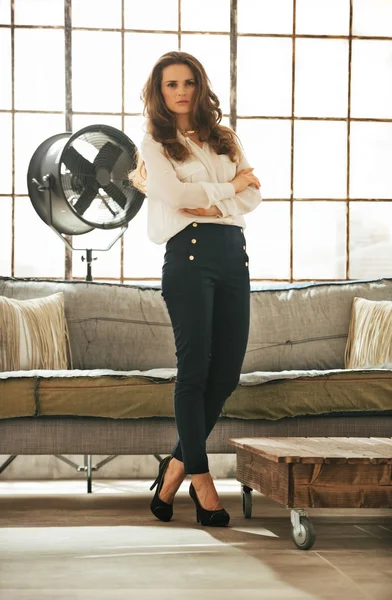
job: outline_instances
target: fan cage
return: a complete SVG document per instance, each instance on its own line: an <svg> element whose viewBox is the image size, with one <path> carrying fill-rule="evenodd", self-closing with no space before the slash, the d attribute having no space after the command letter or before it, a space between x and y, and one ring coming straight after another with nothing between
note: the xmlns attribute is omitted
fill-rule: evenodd
<svg viewBox="0 0 392 600"><path fill-rule="evenodd" d="M62 193L72 211L85 223L103 229L109 229L119 227L125 224L134 217L140 208L144 198L143 194L133 186L129 180L128 175L136 166L137 160L137 148L133 143L122 131L107 125L92 125L80 130L70 137L64 147L58 164L59 172L59 182ZM70 169L65 162L70 155L75 162L75 169ZM101 186L97 175L107 185ZM114 163L110 164L110 157L115 158Z"/></svg>

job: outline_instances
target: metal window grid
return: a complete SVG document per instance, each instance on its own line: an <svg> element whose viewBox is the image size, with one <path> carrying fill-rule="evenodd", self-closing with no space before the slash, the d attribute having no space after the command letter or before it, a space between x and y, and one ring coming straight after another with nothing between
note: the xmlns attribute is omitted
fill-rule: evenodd
<svg viewBox="0 0 392 600"><path fill-rule="evenodd" d="M267 279L276 282L327 281L322 278L301 279L293 277L293 210L294 202L310 202L315 201L346 202L346 266L345 279L349 279L350 251L350 204L356 202L391 202L392 198L385 199L373 198L349 198L350 180L350 135L352 122L380 122L391 123L392 119L384 118L355 118L351 116L351 92L352 46L353 40L386 40L392 41L392 37L380 36L360 36L352 34L353 12L353 0L350 0L349 32L347 36L340 35L296 34L296 0L293 0L293 29L291 34L255 33L238 33L237 28L238 0L230 0L230 32L219 32L189 31L181 29L181 4L182 0L178 0L178 30L150 30L124 28L124 10L125 0L121 0L122 6L122 21L121 28L105 28L104 31L121 32L122 66L121 112L105 112L105 114L120 116L123 131L125 116L140 116L140 113L126 112L125 107L124 39L125 33L178 34L178 49L181 50L181 35L218 35L229 36L230 42L230 109L229 118L231 127L236 131L237 121L242 119L275 120L289 120L291 124L291 142L290 199L263 198L263 202L290 202L290 279ZM8 28L11 32L11 69L12 77L11 100L11 110L0 109L0 113L11 113L12 123L12 221L11 244L11 275L14 276L15 264L15 197L26 197L15 193L15 113L40 114L64 114L66 130L72 130L72 116L77 114L100 115L98 112L81 112L73 111L72 104L72 31L101 31L100 27L72 27L72 0L64 0L64 26L36 25L15 25L15 13L13 0L11 4L11 25L0 24L0 28ZM276 115L272 116L258 115L242 116L237 114L237 41L239 37L266 38L288 38L292 40L292 92L291 115L287 116ZM347 117L306 117L294 115L296 52L296 39L339 39L348 40L349 49L348 72L348 110ZM293 196L294 166L294 129L295 121L318 121L347 122L347 153L346 198L331 199L327 198L299 198ZM15 110L15 33L16 29L57 29L64 30L65 38L64 50L65 56L65 114L61 111L31 110ZM97 277L94 279L121 282L133 281L137 279L124 276L124 241L121 237L120 262L120 278ZM78 279L72 276L72 253L65 248L64 279ZM156 278L136 278L145 281L160 281ZM0 197L9 197L9 194L0 194ZM252 281L267 281L256 278Z"/></svg>

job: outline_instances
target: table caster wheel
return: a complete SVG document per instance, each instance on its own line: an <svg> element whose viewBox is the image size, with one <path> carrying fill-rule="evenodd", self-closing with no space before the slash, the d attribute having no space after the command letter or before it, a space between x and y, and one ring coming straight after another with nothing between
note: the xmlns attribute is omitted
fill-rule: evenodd
<svg viewBox="0 0 392 600"><path fill-rule="evenodd" d="M242 486L242 501L243 513L245 518L251 518L252 512L252 489L246 486Z"/></svg>
<svg viewBox="0 0 392 600"><path fill-rule="evenodd" d="M293 541L298 548L302 550L309 550L313 545L315 541L316 537L314 527L307 517L301 517L300 520L299 530L293 527L292 532Z"/></svg>

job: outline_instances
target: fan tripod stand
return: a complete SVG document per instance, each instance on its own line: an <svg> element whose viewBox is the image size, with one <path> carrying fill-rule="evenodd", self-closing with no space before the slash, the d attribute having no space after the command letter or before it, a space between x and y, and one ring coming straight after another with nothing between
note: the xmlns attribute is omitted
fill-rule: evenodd
<svg viewBox="0 0 392 600"><path fill-rule="evenodd" d="M87 479L87 493L92 493L92 471L98 471L101 467L115 459L118 455L111 455L94 465L92 463L92 454L84 455L83 465L80 465L62 455L53 455L58 459L76 469L77 472L85 472ZM85 249L86 255L81 257L82 262L86 262L87 267L86 280L88 282L92 282L92 270L91 266L93 261L98 259L92 256L93 249ZM62 238L64 242L71 250L74 249L69 243L61 234L57 234ZM110 249L118 238L116 237L115 241L107 248L105 250ZM55 232L56 230L52 227Z"/></svg>

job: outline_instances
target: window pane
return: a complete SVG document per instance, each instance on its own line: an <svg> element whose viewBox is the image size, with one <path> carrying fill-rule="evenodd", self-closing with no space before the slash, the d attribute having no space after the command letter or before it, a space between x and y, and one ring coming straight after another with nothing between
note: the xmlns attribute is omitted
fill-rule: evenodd
<svg viewBox="0 0 392 600"><path fill-rule="evenodd" d="M238 38L238 115L273 116L287 116L291 114L292 93L291 89L292 69L292 43L290 39L254 38ZM257 63L257 70L254 69Z"/></svg>
<svg viewBox="0 0 392 600"><path fill-rule="evenodd" d="M0 79L1 83L0 90L0 109L10 109L12 100L11 99L11 34L9 29L0 29Z"/></svg>
<svg viewBox="0 0 392 600"><path fill-rule="evenodd" d="M10 24L11 20L11 17L10 0L0 0L0 24Z"/></svg>
<svg viewBox="0 0 392 600"><path fill-rule="evenodd" d="M346 191L347 170L346 163L347 125L343 122L323 122L301 121L295 123L294 148L294 197L299 198L346 198Z"/></svg>
<svg viewBox="0 0 392 600"><path fill-rule="evenodd" d="M247 242L247 252L250 259L249 266L251 278L260 279L264 278L279 279L288 279L290 275L290 205L286 202L262 202L255 211L245 217L246 223L245 235Z"/></svg>
<svg viewBox="0 0 392 600"><path fill-rule="evenodd" d="M20 113L15 115L15 190L17 194L27 194L27 174L29 163L34 152L41 143L53 135L61 133L65 131L64 120L64 115L36 114L26 114Z"/></svg>
<svg viewBox="0 0 392 600"><path fill-rule="evenodd" d="M392 229L390 225L392 221L392 204L381 202L368 203L356 202L350 204L350 261L349 278L366 278L392 276Z"/></svg>
<svg viewBox="0 0 392 600"><path fill-rule="evenodd" d="M110 2L97 2L97 0L72 0L72 23L73 27L105 28L121 28L122 23L121 6L121 0L110 0Z"/></svg>
<svg viewBox="0 0 392 600"><path fill-rule="evenodd" d="M12 231L12 203L11 198L0 197L0 276L11 276L11 245L12 241L11 237Z"/></svg>
<svg viewBox="0 0 392 600"><path fill-rule="evenodd" d="M64 56L64 32L59 30L46 30L38 29L34 30L24 29L17 29L15 33L15 109L32 110L65 110Z"/></svg>
<svg viewBox="0 0 392 600"><path fill-rule="evenodd" d="M293 0L265 0L238 0L238 33L262 33L291 34L293 29Z"/></svg>
<svg viewBox="0 0 392 600"><path fill-rule="evenodd" d="M165 0L165 3L160 0L143 0L143 8L140 7L140 0L127 0L124 4L124 20L126 29L168 30L173 30L177 31L178 27L178 0Z"/></svg>
<svg viewBox="0 0 392 600"><path fill-rule="evenodd" d="M195 56L203 65L211 82L213 91L218 97L220 101L220 107L224 113L228 113L230 109L230 55L229 36L219 36L183 35L181 45L182 50Z"/></svg>
<svg viewBox="0 0 392 600"><path fill-rule="evenodd" d="M97 277L104 278L120 278L120 263L121 243L119 239L109 251L92 251L93 261L91 267L93 281ZM119 232L119 230L114 230L108 231L96 229L88 234L73 236L72 241L72 245L76 248L105 248L111 243ZM73 250L72 273L74 277L85 279L87 274L87 265L85 261L82 261L82 257L86 258L86 251Z"/></svg>
<svg viewBox="0 0 392 600"><path fill-rule="evenodd" d="M143 108L143 104L140 98L142 89L154 65L161 55L169 51L178 50L178 39L176 35L172 34L139 34L125 33L125 112L142 112Z"/></svg>
<svg viewBox="0 0 392 600"><path fill-rule="evenodd" d="M116 112L121 110L122 61L121 56L121 33L109 32L73 31L72 63L73 67L72 81L73 109L82 112Z"/></svg>
<svg viewBox="0 0 392 600"><path fill-rule="evenodd" d="M296 9L296 32L299 34L311 34L316 35L320 34L337 35L349 35L349 29L350 5L350 0L297 0Z"/></svg>
<svg viewBox="0 0 392 600"><path fill-rule="evenodd" d="M277 120L253 120L240 119L237 123L237 132L249 163L255 168L254 172L261 182L261 193L263 197L271 198L290 199L290 175L291 153L291 125L289 121Z"/></svg>
<svg viewBox="0 0 392 600"><path fill-rule="evenodd" d="M141 116L139 117L125 117L124 130L125 133L140 150L142 140L145 134L145 118Z"/></svg>
<svg viewBox="0 0 392 600"><path fill-rule="evenodd" d="M308 279L312 278L325 279L345 279L346 256L346 204L342 202L294 202L293 223L293 276L297 279Z"/></svg>
<svg viewBox="0 0 392 600"><path fill-rule="evenodd" d="M64 278L64 244L59 238L40 218L33 207L28 197L15 198L15 277L49 277Z"/></svg>
<svg viewBox="0 0 392 600"><path fill-rule="evenodd" d="M161 278L161 273L165 248L165 244L158 245L151 242L147 235L147 201L145 201L142 207L136 216L130 223L127 231L124 236L124 276L137 279L148 278Z"/></svg>
<svg viewBox="0 0 392 600"><path fill-rule="evenodd" d="M350 198L378 199L390 199L392 195L392 123L351 123L350 142L351 146L350 155Z"/></svg>
<svg viewBox="0 0 392 600"><path fill-rule="evenodd" d="M348 106L348 44L347 40L297 39L296 44L296 63L295 112L296 116L337 117L346 117Z"/></svg>
<svg viewBox="0 0 392 600"><path fill-rule="evenodd" d="M20 25L64 25L64 0L14 0L15 14L15 24Z"/></svg>
<svg viewBox="0 0 392 600"><path fill-rule="evenodd" d="M353 40L352 66L351 113L353 117L378 118L392 118L392 41Z"/></svg>
<svg viewBox="0 0 392 600"><path fill-rule="evenodd" d="M0 189L0 193L12 193L12 119L10 113L0 113L0 148L1 166Z"/></svg>
<svg viewBox="0 0 392 600"><path fill-rule="evenodd" d="M214 0L212 3L211 0L199 0L195 6L195 0L182 0L181 5L181 29L184 31L199 31L230 32L230 0Z"/></svg>
<svg viewBox="0 0 392 600"><path fill-rule="evenodd" d="M101 124L109 125L116 128L121 130L121 126L122 120L120 115L106 115L104 114L98 115L78 114L74 114L72 121L72 131L76 132L83 128L87 126Z"/></svg>
<svg viewBox="0 0 392 600"><path fill-rule="evenodd" d="M392 2L389 0L353 0L353 35L382 36L392 36Z"/></svg>

